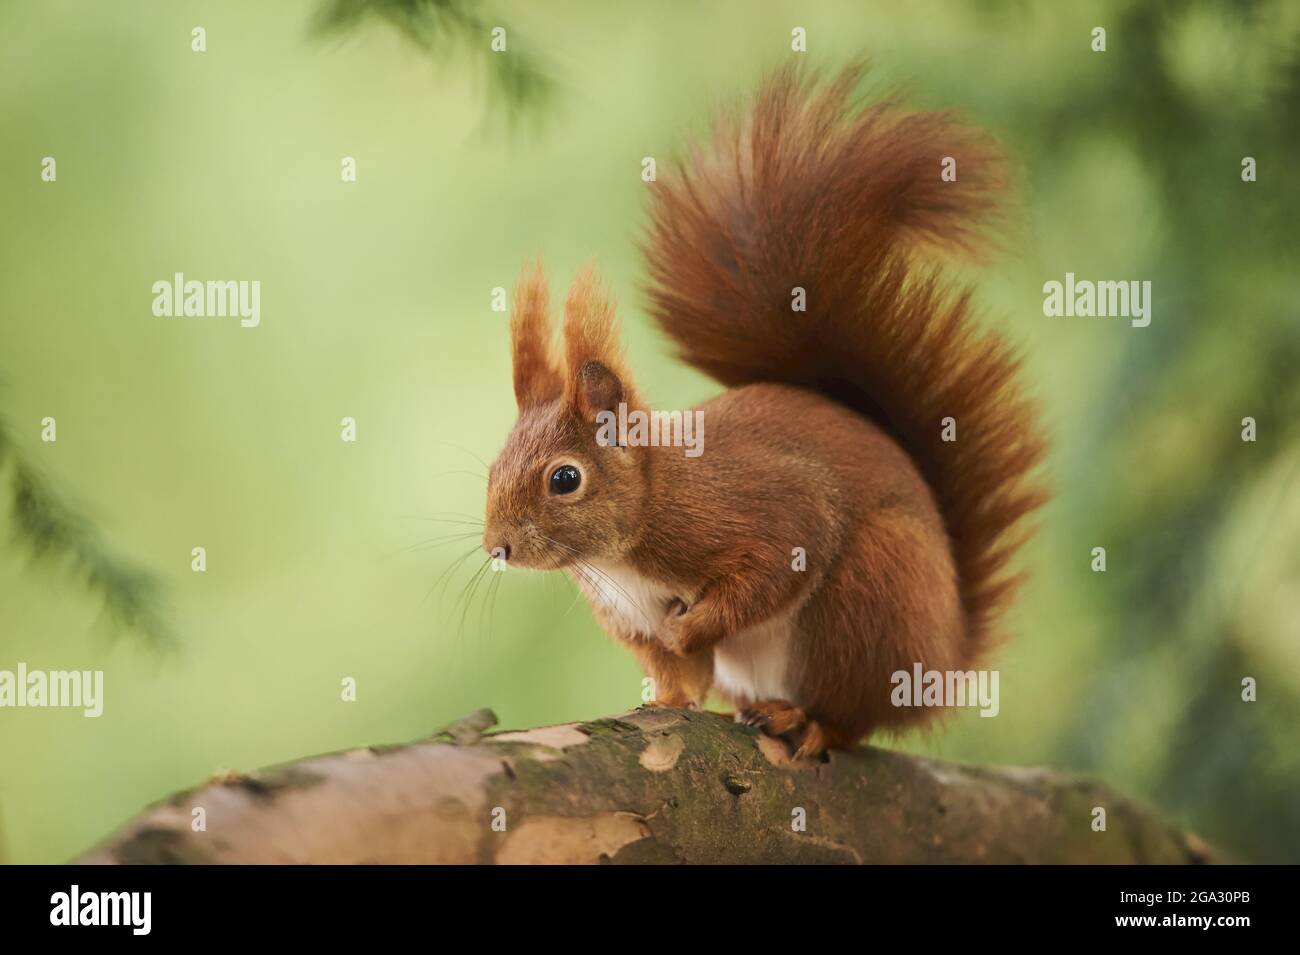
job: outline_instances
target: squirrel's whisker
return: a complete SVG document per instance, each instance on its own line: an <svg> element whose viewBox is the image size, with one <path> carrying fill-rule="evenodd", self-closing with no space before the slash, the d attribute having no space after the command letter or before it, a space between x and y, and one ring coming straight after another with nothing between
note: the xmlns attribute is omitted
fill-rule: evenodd
<svg viewBox="0 0 1300 955"><path fill-rule="evenodd" d="M445 598L446 588L455 572L474 554L481 549L476 545L449 564L435 579L424 599L427 600L436 590L441 582L443 589L442 595L439 599L440 603Z"/></svg>
<svg viewBox="0 0 1300 955"><path fill-rule="evenodd" d="M619 593L642 617L650 631L654 630L655 622L644 608L620 585L607 574L588 562L583 560L575 549L545 534L541 534L542 538L574 558L575 565L581 565L589 574L584 578L593 589L599 591L601 582Z"/></svg>

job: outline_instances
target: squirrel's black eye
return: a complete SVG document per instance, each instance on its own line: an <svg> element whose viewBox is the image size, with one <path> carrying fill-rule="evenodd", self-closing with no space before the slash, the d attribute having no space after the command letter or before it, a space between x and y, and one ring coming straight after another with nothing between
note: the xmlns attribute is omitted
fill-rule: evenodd
<svg viewBox="0 0 1300 955"><path fill-rule="evenodd" d="M549 480L551 493L558 495L570 494L578 489L582 479L581 474L577 468L571 465L564 465L557 468L551 475Z"/></svg>

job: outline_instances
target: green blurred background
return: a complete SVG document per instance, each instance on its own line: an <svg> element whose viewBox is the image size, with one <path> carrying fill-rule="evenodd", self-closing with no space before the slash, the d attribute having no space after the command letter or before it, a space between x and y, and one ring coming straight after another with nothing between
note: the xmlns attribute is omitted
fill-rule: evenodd
<svg viewBox="0 0 1300 955"><path fill-rule="evenodd" d="M104 669L106 712L0 709L0 846L12 863L69 860L151 801L224 769L249 769L322 751L419 737L482 705L511 727L602 716L640 703L640 675L631 657L606 639L561 577L505 573L491 609L457 600L479 560L469 557L442 594L433 583L473 543L435 539L468 528L427 518L482 512L485 468L514 420L504 316L489 309L492 287L511 286L523 260L541 252L557 285L593 256L620 299L624 332L644 392L660 406L686 407L715 389L673 362L645 316L634 244L645 199L640 158L668 160L715 106L751 89L763 71L789 58L792 26L808 30L807 65L830 69L866 52L880 86L903 83L919 106L954 107L1001 138L1016 163L1020 202L1005 253L976 277L980 308L1023 345L1054 444L1049 470L1057 495L1026 558L1035 575L1011 621L1018 635L1003 655L1000 717L964 714L946 731L901 746L967 762L1062 766L1095 773L1246 859L1300 861L1300 299L1296 217L1300 207L1300 3L797 3L372 3L389 16L348 16L366 4L336 3L330 31L315 3L7 2L0 6L0 416L0 491L9 498L25 472L91 521L110 558L157 576L174 644L154 650L146 627L117 624L65 541L41 542L20 502L0 518L0 668ZM1041 286L1070 270L1082 278L1152 279L1155 317L1145 330L1116 319L1045 319ZM260 279L262 323L153 317L151 284L179 270L194 279ZM483 26L508 27L510 66L490 60ZM357 157L358 182L340 182L341 157ZM1092 547L1108 548L1108 572L1090 572ZM44 416L58 419L58 443L39 441ZM1242 156L1258 160L1259 182L1241 182ZM57 158L57 183L40 181L41 157ZM207 573L190 572L193 546L207 547ZM1239 440L1245 415L1259 420L1257 443ZM1242 677L1258 680L1259 702L1241 702ZM357 418L357 443L339 440L343 416ZM190 51L192 27L207 29L207 53ZM1108 29L1106 53L1090 50L1092 27ZM342 678L357 679L358 701L340 702Z"/></svg>

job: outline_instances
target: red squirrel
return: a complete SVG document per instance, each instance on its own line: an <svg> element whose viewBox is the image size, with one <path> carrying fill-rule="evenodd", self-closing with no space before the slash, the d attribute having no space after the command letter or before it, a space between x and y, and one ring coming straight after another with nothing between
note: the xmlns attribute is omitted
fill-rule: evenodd
<svg viewBox="0 0 1300 955"><path fill-rule="evenodd" d="M973 325L967 296L943 284L933 252L978 251L1003 178L996 149L943 114L904 111L894 101L855 105L861 69L853 66L827 82L788 68L766 80L746 113L717 121L710 141L654 186L644 250L652 315L686 361L728 389L698 408L708 431L702 455L686 456L678 446L636 446L600 438L600 413L644 408L618 343L613 305L589 270L576 279L565 301L562 354L551 347L547 284L538 266L519 280L510 324L517 423L490 469L484 547L509 565L568 572L607 631L634 652L664 706L699 706L713 692L737 705L736 719L797 741L796 758L933 718L934 708L891 705L892 673L971 669L998 639L997 619L1021 580L1007 565L1027 532L1024 519L1045 500L1034 475L1044 450L1031 407L1016 386L1018 360L1003 339ZM948 157L956 160L959 178L941 176Z"/></svg>

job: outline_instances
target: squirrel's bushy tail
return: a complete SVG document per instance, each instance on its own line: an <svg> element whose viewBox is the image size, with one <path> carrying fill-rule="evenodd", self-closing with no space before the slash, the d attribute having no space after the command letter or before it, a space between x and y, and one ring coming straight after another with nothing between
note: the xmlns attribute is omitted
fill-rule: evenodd
<svg viewBox="0 0 1300 955"><path fill-rule="evenodd" d="M970 660L990 642L994 620L1019 582L1006 565L1024 535L1021 520L1044 500L1029 476L1044 452L1030 409L1016 388L1017 362L1005 341L972 325L966 294L951 294L920 254L927 248L978 251L981 225L1001 189L1001 166L992 145L943 114L906 112L889 100L857 109L851 101L863 71L857 66L822 84L789 67L766 81L748 115L720 120L707 147L696 147L682 168L663 176L654 191L645 250L652 312L687 362L730 387L764 380L813 388L867 415L889 431L910 454L933 491L950 537L968 626ZM956 182L940 178L945 157L956 159ZM955 421L956 441L941 438L946 417ZM806 311L795 310L797 290L803 289Z"/></svg>

